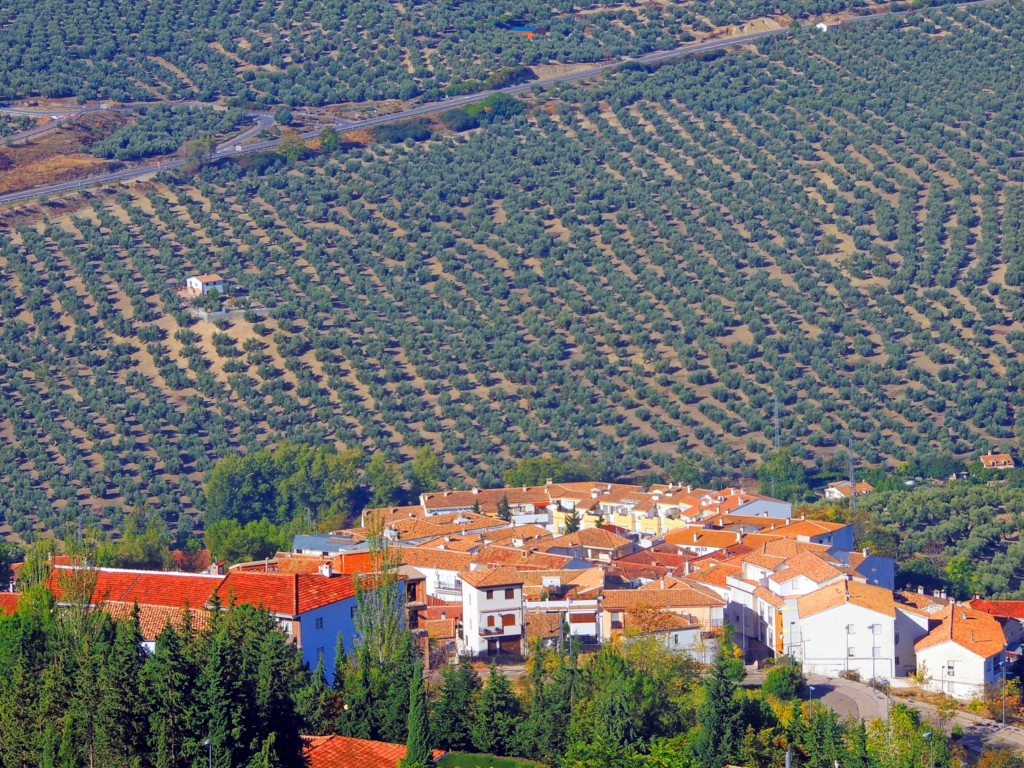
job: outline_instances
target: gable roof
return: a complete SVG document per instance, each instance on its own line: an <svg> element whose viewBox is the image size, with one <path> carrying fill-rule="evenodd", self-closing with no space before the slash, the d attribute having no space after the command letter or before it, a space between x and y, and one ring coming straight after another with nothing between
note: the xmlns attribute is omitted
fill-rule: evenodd
<svg viewBox="0 0 1024 768"><path fill-rule="evenodd" d="M915 651L919 652L950 641L983 658L988 658L1004 650L1006 645L1006 639L1000 624L993 616L973 609L963 604L957 605L951 604L940 612L933 614L931 618L939 620L939 624L914 644Z"/></svg>
<svg viewBox="0 0 1024 768"><path fill-rule="evenodd" d="M883 588L855 581L846 580L826 586L797 599L798 615L803 618L846 604L850 604L895 618L895 603L892 592Z"/></svg>
<svg viewBox="0 0 1024 768"><path fill-rule="evenodd" d="M230 571L216 591L222 604L226 605L232 601L260 606L273 613L293 616L356 596L354 577L342 575L327 577L316 574L289 574L237 571Z"/></svg>
<svg viewBox="0 0 1024 768"><path fill-rule="evenodd" d="M586 528L578 531L555 538L542 544L542 548L547 550L553 547L567 547L582 546L587 548L612 550L630 544L630 540L602 528Z"/></svg>
<svg viewBox="0 0 1024 768"><path fill-rule="evenodd" d="M401 563L418 568L445 570L457 572L469 570L474 557L468 553L445 550L414 547L400 547L395 548Z"/></svg>
<svg viewBox="0 0 1024 768"><path fill-rule="evenodd" d="M816 553L804 552L787 559L784 567L768 576L769 580L781 584L800 576L805 577L818 585L843 576L843 571L828 562L826 558Z"/></svg>
<svg viewBox="0 0 1024 768"><path fill-rule="evenodd" d="M51 571L47 585L59 603L82 598L71 593L76 589L85 589L92 582L90 604L97 605L107 602L135 602L181 608L187 606L203 608L224 577L219 575L106 568L85 569L70 565L58 565Z"/></svg>
<svg viewBox="0 0 1024 768"><path fill-rule="evenodd" d="M196 280L203 284L207 284L221 282L224 280L219 275L215 273L210 273L212 274L207 274L195 276Z"/></svg>
<svg viewBox="0 0 1024 768"><path fill-rule="evenodd" d="M634 610L640 607L720 607L725 605L725 600L711 589L700 584L684 581L674 588L605 590L603 597L602 607L606 610Z"/></svg>
<svg viewBox="0 0 1024 768"><path fill-rule="evenodd" d="M508 567L499 567L499 568L470 571L459 574L462 581L477 589L501 586L523 585L523 579L516 568Z"/></svg>
<svg viewBox="0 0 1024 768"><path fill-rule="evenodd" d="M406 745L334 735L327 736L303 736L306 768L395 768L406 755ZM441 750L434 750L432 756L435 761L446 753Z"/></svg>
<svg viewBox="0 0 1024 768"><path fill-rule="evenodd" d="M1014 461L1011 455L1007 453L990 453L979 457L984 468L1014 467Z"/></svg>

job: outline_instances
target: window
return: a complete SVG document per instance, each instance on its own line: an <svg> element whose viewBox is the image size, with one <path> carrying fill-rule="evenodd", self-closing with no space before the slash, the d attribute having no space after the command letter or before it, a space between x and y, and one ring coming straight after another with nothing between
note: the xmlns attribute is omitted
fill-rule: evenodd
<svg viewBox="0 0 1024 768"><path fill-rule="evenodd" d="M487 590L486 593L486 599L488 600L492 600L493 598L494 590Z"/></svg>
<svg viewBox="0 0 1024 768"><path fill-rule="evenodd" d="M506 614L502 616L502 627L514 626L516 623L516 618L515 614Z"/></svg>
<svg viewBox="0 0 1024 768"><path fill-rule="evenodd" d="M487 617L487 627L494 627L495 625L495 618L492 614Z"/></svg>
<svg viewBox="0 0 1024 768"><path fill-rule="evenodd" d="M955 676L954 671L954 666L951 662L947 664L946 675L947 677L951 677Z"/></svg>
<svg viewBox="0 0 1024 768"><path fill-rule="evenodd" d="M350 609L350 618L355 618L357 610L357 606L352 606Z"/></svg>
<svg viewBox="0 0 1024 768"><path fill-rule="evenodd" d="M508 600L514 599L515 593L515 588L506 588L504 595L505 599Z"/></svg>
<svg viewBox="0 0 1024 768"><path fill-rule="evenodd" d="M849 658L853 658L855 657L855 653L853 648L848 648L848 656Z"/></svg>
<svg viewBox="0 0 1024 768"><path fill-rule="evenodd" d="M322 630L324 626L324 621L323 617L316 617L314 624L316 630Z"/></svg>
<svg viewBox="0 0 1024 768"><path fill-rule="evenodd" d="M900 658L901 657L897 656L895 658L895 664L898 665L900 664Z"/></svg>
<svg viewBox="0 0 1024 768"><path fill-rule="evenodd" d="M900 637L899 633L895 633L894 638L894 642L898 645L900 641Z"/></svg>

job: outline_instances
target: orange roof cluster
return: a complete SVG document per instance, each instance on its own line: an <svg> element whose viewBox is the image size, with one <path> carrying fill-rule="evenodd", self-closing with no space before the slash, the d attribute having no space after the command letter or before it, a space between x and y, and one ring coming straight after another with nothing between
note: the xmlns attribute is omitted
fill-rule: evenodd
<svg viewBox="0 0 1024 768"><path fill-rule="evenodd" d="M525 549L494 545L483 549L471 557L474 563L496 566L509 565L518 569L541 570L558 570L563 568L574 559L568 556L552 554Z"/></svg>
<svg viewBox="0 0 1024 768"><path fill-rule="evenodd" d="M327 736L303 736L304 746L304 755L307 768L395 768L406 755L406 745L334 735ZM445 754L443 750L434 750L432 756L435 761Z"/></svg>
<svg viewBox="0 0 1024 768"><path fill-rule="evenodd" d="M473 562L473 556L467 553L417 547L396 547L401 564L419 568L446 570L458 572L469 570Z"/></svg>
<svg viewBox="0 0 1024 768"><path fill-rule="evenodd" d="M804 618L846 604L852 604L891 617L895 617L895 603L893 593L887 589L855 581L844 580L827 586L798 598L797 603L799 617Z"/></svg>
<svg viewBox="0 0 1024 768"><path fill-rule="evenodd" d="M1020 620L1024 620L1024 600L991 600L976 598L966 602L973 609L1000 618L1012 618Z"/></svg>
<svg viewBox="0 0 1024 768"><path fill-rule="evenodd" d="M988 658L1005 650L1006 640L1001 624L992 615L974 609L964 604L951 604L931 617L940 623L916 642L914 648L918 652L947 642L951 642L983 658Z"/></svg>

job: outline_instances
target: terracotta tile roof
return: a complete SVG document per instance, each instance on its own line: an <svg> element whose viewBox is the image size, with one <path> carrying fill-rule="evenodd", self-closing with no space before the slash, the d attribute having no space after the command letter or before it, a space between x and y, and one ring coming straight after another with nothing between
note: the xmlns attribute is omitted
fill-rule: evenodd
<svg viewBox="0 0 1024 768"><path fill-rule="evenodd" d="M700 584L688 583L686 588L660 589L610 590L604 591L602 607L606 610L628 610L643 607L701 607L705 606L716 607L724 606L725 601L714 591Z"/></svg>
<svg viewBox="0 0 1024 768"><path fill-rule="evenodd" d="M428 619L421 622L420 627L425 630L429 638L444 639L453 639L456 635L455 627L456 623L454 619L442 619L432 620Z"/></svg>
<svg viewBox="0 0 1024 768"><path fill-rule="evenodd" d="M418 568L445 570L457 572L469 570L473 560L473 555L466 553L432 549L425 549L417 547L397 547L396 551L400 559L401 563Z"/></svg>
<svg viewBox="0 0 1024 768"><path fill-rule="evenodd" d="M933 616L938 612L944 609L950 602L946 599L926 594L921 594L911 591L899 591L894 594L896 601L904 608L910 607L915 609L925 615Z"/></svg>
<svg viewBox="0 0 1024 768"><path fill-rule="evenodd" d="M558 613L536 612L527 612L525 619L526 636L530 639L556 637L560 635L562 627L562 615Z"/></svg>
<svg viewBox="0 0 1024 768"><path fill-rule="evenodd" d="M1014 460L1010 454L1006 453L990 453L979 457L984 468L994 468L1011 467L1015 466Z"/></svg>
<svg viewBox="0 0 1024 768"><path fill-rule="evenodd" d="M829 485L827 489L836 491L841 495L848 498L852 495L851 490L852 486L849 480L846 480ZM863 481L856 482L856 495L862 495L870 493L874 490L872 485Z"/></svg>
<svg viewBox="0 0 1024 768"><path fill-rule="evenodd" d="M522 577L517 569L510 567L500 567L498 568L467 571L460 574L462 581L478 589L490 587L513 585L523 585Z"/></svg>
<svg viewBox="0 0 1024 768"><path fill-rule="evenodd" d="M496 528L505 527L506 523L487 516L470 513L457 513L429 518L413 518L401 520L396 520L388 524L389 528L394 530L398 533L399 541L408 541L452 534L464 534L471 531L481 531Z"/></svg>
<svg viewBox="0 0 1024 768"><path fill-rule="evenodd" d="M544 485L538 487L513 487L493 489L483 489L464 491L452 491L424 494L422 498L422 506L426 509L437 509L458 508L471 509L477 503L485 514L497 514L497 508L503 497L507 497L510 506L531 504L540 507L545 507L552 503Z"/></svg>
<svg viewBox="0 0 1024 768"><path fill-rule="evenodd" d="M545 549L555 546L569 547L580 546L588 548L612 550L631 544L629 540L610 531L598 528L586 528L579 531L552 539L544 544Z"/></svg>
<svg viewBox="0 0 1024 768"><path fill-rule="evenodd" d="M533 524L525 524L527 525L513 526L487 531L484 535L485 539L492 543L504 541L515 538L521 538L525 540L542 539L546 539L553 538L553 534L545 528L541 526Z"/></svg>
<svg viewBox="0 0 1024 768"><path fill-rule="evenodd" d="M781 608L785 603L785 599L762 586L757 586L754 591L753 594L765 602L776 608Z"/></svg>
<svg viewBox="0 0 1024 768"><path fill-rule="evenodd" d="M804 519L802 520L795 520L784 526L777 526L771 533L789 538L802 537L814 537L831 534L848 527L849 524Z"/></svg>
<svg viewBox="0 0 1024 768"><path fill-rule="evenodd" d="M144 641L155 641L169 624L179 631L185 624L185 615L189 614L192 626L197 631L202 632L208 629L210 624L210 615L208 611L195 608L183 608L158 605L143 605L138 605L140 630ZM122 620L130 618L136 604L125 602L103 603L103 610L115 620Z"/></svg>
<svg viewBox="0 0 1024 768"><path fill-rule="evenodd" d="M195 279L204 284L219 282L222 282L222 278L216 273L198 275Z"/></svg>
<svg viewBox="0 0 1024 768"><path fill-rule="evenodd" d="M463 613L463 607L461 602L447 602L440 601L442 605L430 604L423 615L426 620L443 620L448 619L461 620Z"/></svg>
<svg viewBox="0 0 1024 768"><path fill-rule="evenodd" d="M544 570L558 570L569 564L573 558L566 556L533 551L529 549L493 545L483 549L472 556L473 563L497 566L506 565L521 569Z"/></svg>
<svg viewBox="0 0 1024 768"><path fill-rule="evenodd" d="M648 632L660 632L684 629L699 628L700 624L696 618L687 614L680 614L667 611L659 611L655 613L645 613L641 615L627 611L624 616L623 627L626 630L633 628L640 628Z"/></svg>
<svg viewBox="0 0 1024 768"><path fill-rule="evenodd" d="M674 569L684 567L687 562L696 562L698 558L692 554L681 554L674 552L659 551L653 548L642 549L614 560L618 563L652 564Z"/></svg>
<svg viewBox="0 0 1024 768"><path fill-rule="evenodd" d="M307 768L395 768L406 755L406 745L396 744L335 735L319 737L303 736L305 744L304 755ZM434 750L432 756L435 761L445 754L442 750Z"/></svg>
<svg viewBox="0 0 1024 768"><path fill-rule="evenodd" d="M51 571L47 585L58 602L80 600L82 596L75 594L66 594L66 592L86 588L89 581L95 579L89 603L95 605L107 601L119 601L139 577L139 571L128 571L108 569L93 569L86 571L70 566L58 566ZM80 585L75 587L76 581Z"/></svg>
<svg viewBox="0 0 1024 768"><path fill-rule="evenodd" d="M802 575L819 585L842 576L844 572L828 561L833 559L823 557L816 553L804 552L787 559L784 567L768 576L769 580L781 584Z"/></svg>
<svg viewBox="0 0 1024 768"><path fill-rule="evenodd" d="M803 618L828 610L844 604L852 604L891 617L895 617L895 602L892 592L883 588L855 581L844 581L831 584L797 599L799 616Z"/></svg>
<svg viewBox="0 0 1024 768"><path fill-rule="evenodd" d="M187 606L202 609L223 580L222 576L191 574L146 572L140 574L136 580L116 601L122 602L183 608Z"/></svg>
<svg viewBox="0 0 1024 768"><path fill-rule="evenodd" d="M665 567L651 564L632 563L619 561L613 561L608 567L607 573L610 575L617 575L629 580L640 579L654 580L670 574L670 569Z"/></svg>
<svg viewBox="0 0 1024 768"><path fill-rule="evenodd" d="M756 550L747 554L742 557L743 562L751 564L755 566L773 571L782 566L788 558L775 555L769 555L760 550Z"/></svg>
<svg viewBox="0 0 1024 768"><path fill-rule="evenodd" d="M0 615L10 615L16 610L22 594L18 592L0 592Z"/></svg>
<svg viewBox="0 0 1024 768"><path fill-rule="evenodd" d="M805 552L820 553L827 553L830 549L829 545L809 542L798 541L785 538L776 538L761 543L760 550L765 554L789 558Z"/></svg>
<svg viewBox="0 0 1024 768"><path fill-rule="evenodd" d="M679 589L689 588L690 584L682 579L671 576L667 576L640 586L639 590Z"/></svg>
<svg viewBox="0 0 1024 768"><path fill-rule="evenodd" d="M737 532L700 528L680 528L669 532L665 537L665 541L681 547L706 548L724 549L728 547L742 542L742 534Z"/></svg>
<svg viewBox="0 0 1024 768"><path fill-rule="evenodd" d="M710 562L688 576L689 579L702 583L722 588L727 587L727 578L730 576L735 576L741 573L742 568L737 565L714 562Z"/></svg>
<svg viewBox="0 0 1024 768"><path fill-rule="evenodd" d="M976 598L966 602L973 609L1000 618L1012 618L1020 620L1024 620L1024 600L991 600Z"/></svg>
<svg viewBox="0 0 1024 768"><path fill-rule="evenodd" d="M478 551L487 545L482 534L471 534L464 536L441 536L417 543L412 546L423 548L443 550L457 552L473 552Z"/></svg>
<svg viewBox="0 0 1024 768"><path fill-rule="evenodd" d="M288 574L230 571L216 591L222 604L237 603L247 603L260 606L273 613L292 616L350 598L355 596L354 579L350 576L340 575L329 578L318 574Z"/></svg>
<svg viewBox="0 0 1024 768"><path fill-rule="evenodd" d="M983 658L988 658L1004 650L1006 645L1006 639L1000 624L993 616L973 609L965 605L950 605L941 611L932 615L941 623L914 644L915 651L919 653L924 650L950 641Z"/></svg>

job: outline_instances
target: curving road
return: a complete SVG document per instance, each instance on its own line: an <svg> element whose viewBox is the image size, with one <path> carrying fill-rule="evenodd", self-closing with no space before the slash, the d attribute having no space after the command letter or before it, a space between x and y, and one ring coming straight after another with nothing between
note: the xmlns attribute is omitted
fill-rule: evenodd
<svg viewBox="0 0 1024 768"><path fill-rule="evenodd" d="M478 92L411 107L402 111L359 120L338 120L333 123L336 130L342 133L430 114L480 101L497 92L513 95L544 88L555 83L575 82L593 77L632 62L648 65L659 63L683 56L722 50L765 38L790 34L790 28L780 28L709 41L686 44L670 50L653 52L643 56L607 62L576 72L498 89ZM0 195L0 205L76 190L86 187L137 178L161 171L178 168L185 164L185 159L172 157L149 164L61 183L42 185L17 192ZM219 145L209 160L216 161L230 156L272 149L280 143L276 139L245 145L240 143L273 124L272 116L262 113L249 113L259 124ZM907 14L912 11L885 11L873 14L851 17L832 26L858 23ZM1004 0L975 0L957 5L963 7L997 4ZM299 135L304 139L317 138L322 128ZM802 25L802 29L812 28L816 22L812 21ZM104 109L98 106L75 114ZM134 105L120 105L114 109L130 108Z"/></svg>

